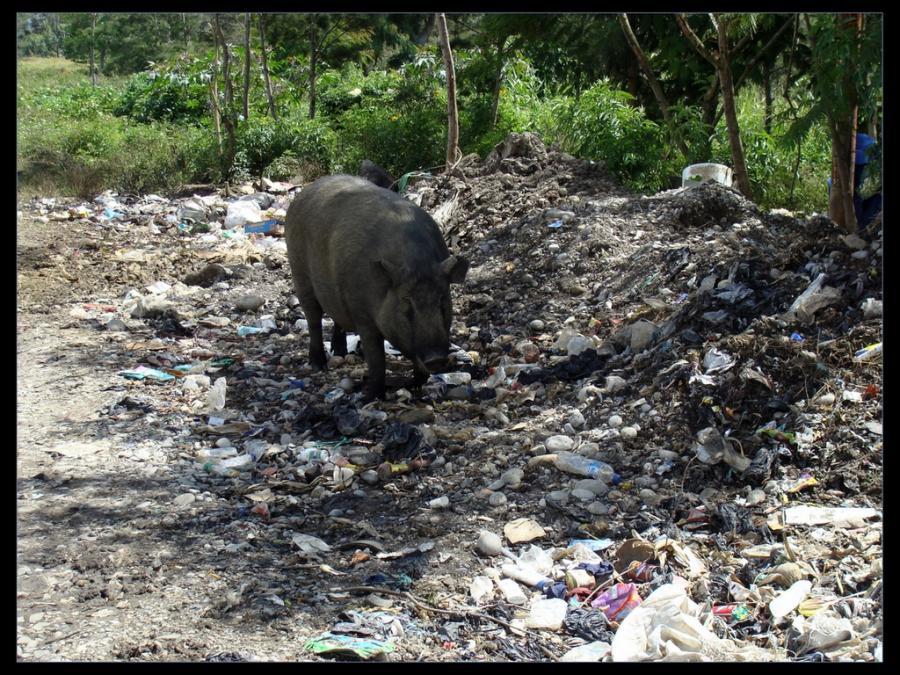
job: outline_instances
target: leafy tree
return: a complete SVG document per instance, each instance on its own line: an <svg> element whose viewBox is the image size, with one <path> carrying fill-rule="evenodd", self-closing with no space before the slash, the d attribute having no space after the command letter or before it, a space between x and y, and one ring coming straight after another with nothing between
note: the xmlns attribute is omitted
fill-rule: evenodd
<svg viewBox="0 0 900 675"><path fill-rule="evenodd" d="M685 15L675 15L678 24L684 34L695 48L715 69L722 92L735 179L740 190L745 196L750 197L752 193L746 166L735 105L735 96L730 55L731 47L729 36L729 28L735 24L735 17L724 15L710 15L710 20L715 30L717 39L717 49L708 49L689 25Z"/></svg>
<svg viewBox="0 0 900 675"><path fill-rule="evenodd" d="M59 13L18 13L16 17L17 37L17 55L22 56L61 56L64 33L64 27L61 23Z"/></svg>
<svg viewBox="0 0 900 675"><path fill-rule="evenodd" d="M810 83L816 102L805 116L798 121L793 130L795 134L802 135L815 120L825 118L832 138L832 186L829 210L831 218L848 231L855 231L857 224L853 206L854 184L855 144L858 120L878 116L882 101L882 63L881 56L882 20L880 15L863 15L805 14L802 19L811 50Z"/></svg>
<svg viewBox="0 0 900 675"><path fill-rule="evenodd" d="M438 13L437 24L447 83L448 123L448 134L446 158L446 164L448 168L457 162L461 155L458 142L459 136L459 130L456 91L456 79L453 59L445 15Z"/></svg>

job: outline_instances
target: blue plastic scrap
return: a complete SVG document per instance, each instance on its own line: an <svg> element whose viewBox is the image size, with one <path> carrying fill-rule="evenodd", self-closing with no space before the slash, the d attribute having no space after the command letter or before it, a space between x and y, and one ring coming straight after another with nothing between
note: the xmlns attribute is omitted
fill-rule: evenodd
<svg viewBox="0 0 900 675"><path fill-rule="evenodd" d="M148 368L144 366L138 366L137 368L129 370L121 370L117 374L132 380L141 380L148 378L162 381L173 380L175 376L156 369Z"/></svg>

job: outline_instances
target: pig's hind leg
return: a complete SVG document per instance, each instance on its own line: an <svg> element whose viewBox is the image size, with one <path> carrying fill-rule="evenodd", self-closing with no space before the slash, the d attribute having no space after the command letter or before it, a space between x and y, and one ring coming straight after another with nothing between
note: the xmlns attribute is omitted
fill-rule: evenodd
<svg viewBox="0 0 900 675"><path fill-rule="evenodd" d="M358 326L359 333L367 365L369 379L366 399L371 400L375 398L385 399L385 372L386 366L384 348L384 338L376 327L370 326Z"/></svg>
<svg viewBox="0 0 900 675"><path fill-rule="evenodd" d="M312 293L302 293L298 287L297 294L308 324L310 338L309 357L311 366L316 370L325 369L327 361L323 339L322 319L323 311L318 301Z"/></svg>
<svg viewBox="0 0 900 675"><path fill-rule="evenodd" d="M343 357L347 355L347 336L346 331L335 322L332 331L332 352L334 355Z"/></svg>
<svg viewBox="0 0 900 675"><path fill-rule="evenodd" d="M421 387L430 377L430 373L424 370L420 370L418 366L414 364L414 371L413 376L411 381L412 387L417 388Z"/></svg>

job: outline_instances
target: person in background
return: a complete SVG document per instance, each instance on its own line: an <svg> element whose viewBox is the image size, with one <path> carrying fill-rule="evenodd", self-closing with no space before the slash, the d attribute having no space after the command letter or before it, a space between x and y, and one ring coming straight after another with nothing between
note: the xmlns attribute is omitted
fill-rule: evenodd
<svg viewBox="0 0 900 675"><path fill-rule="evenodd" d="M870 223L881 209L882 201L880 186L876 193L864 199L860 193L869 160L870 148L876 144L876 140L867 134L859 132L856 136L856 146L854 180L854 193L853 202L859 229L863 228ZM829 197L831 192L832 180L830 177L827 182Z"/></svg>
<svg viewBox="0 0 900 675"><path fill-rule="evenodd" d="M867 134L857 132L854 183L854 205L858 224L861 229L869 224L881 209L882 204L881 186L876 193L864 199L860 193L869 160L870 148L876 144L876 140Z"/></svg>

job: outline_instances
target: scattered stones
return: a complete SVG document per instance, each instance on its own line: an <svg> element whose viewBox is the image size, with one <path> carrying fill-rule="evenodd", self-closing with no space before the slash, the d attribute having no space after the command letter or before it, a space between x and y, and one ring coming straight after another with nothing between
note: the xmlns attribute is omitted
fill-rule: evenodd
<svg viewBox="0 0 900 675"><path fill-rule="evenodd" d="M575 443L573 439L567 436L561 435L555 435L546 439L544 442L547 452L552 453L564 452L571 451L574 447Z"/></svg>
<svg viewBox="0 0 900 675"><path fill-rule="evenodd" d="M486 530L482 530L479 534L476 544L478 550L485 555L490 556L500 555L502 548L502 541L498 535Z"/></svg>
<svg viewBox="0 0 900 675"><path fill-rule="evenodd" d="M501 492L493 492L488 499L488 502L491 506L496 507L505 505L508 501L506 495Z"/></svg>
<svg viewBox="0 0 900 675"><path fill-rule="evenodd" d="M102 247L77 246L90 263L40 306L25 292L20 333L30 370L19 379L24 393L51 374L65 391L51 415L21 404L39 424L68 435L102 431L107 442L23 443L45 465L18 477L30 566L48 566L23 576L29 599L68 588L107 601L111 617L128 617L137 592L127 564L113 563L145 539L154 552L175 531L195 533L176 555L141 560L142 569L177 598L213 597L213 622L226 612L239 623L289 616L293 624L357 620L367 603L382 609L387 594L342 596L340 586L411 583L410 593L454 608L472 604L522 629L547 585L591 583L575 563L610 563L626 537L643 537L647 558L604 588L646 599L670 575L688 580L690 597L705 607L744 605L751 621L731 630L737 615L720 614L718 627L747 649L764 641L739 637L747 625L766 627L766 649L800 655L791 633L810 636L807 602L822 600L874 637L834 659L872 660L881 632L881 520L851 512L840 529L823 515L804 523L780 523L780 501L821 502L832 509L879 506L882 445L881 359L851 361L856 351L881 341L880 258L857 262L831 221L763 213L736 193L712 184L641 197L615 185L602 168L534 147L534 140L499 148L490 165L471 158L446 175L411 177L408 195L433 212L458 194L442 225L451 249L471 260L466 283L454 290L451 368L419 385L408 360L389 350L387 400L364 401L365 363L351 333L346 357L332 355L323 372L308 364L309 325L292 293L283 239L216 229L227 209L204 203L209 231L160 224L179 204L128 197L135 220L103 226L67 212L65 234L104 241ZM478 637L439 613L413 614L406 599L396 596L390 624L405 657L443 644L441 658L507 659L531 640L499 624ZM772 623L768 608L783 587L751 586L784 562L778 531L790 529L790 553L798 560L818 560L814 593ZM543 644L558 657L579 638L587 660L607 659L615 623L588 602L597 626L533 617L531 631L561 631ZM572 452L612 464L619 475L603 480L565 473L550 462L526 466L531 455ZM716 428L733 462L714 464L691 463L697 431ZM50 607L36 624L48 652L73 656L77 638L47 644L61 624ZM126 475L141 495L109 482L110 495L86 495L83 474ZM99 527L84 509L71 512L71 500L86 498L129 518ZM68 323L65 347L33 349L34 340L59 317ZM156 636L124 655L174 659L168 641ZM258 576L261 559L303 565L303 575ZM108 401L77 410L86 383L98 380ZM125 380L114 373L140 364L172 379ZM522 580L491 576L513 558L532 572ZM72 256L60 248L39 271L58 275ZM537 536L504 541L490 531L515 524ZM137 217L154 202L160 205L155 233ZM124 542L89 560L98 538ZM497 614L490 601L501 598L522 608ZM22 203L22 233L30 222L36 201ZM727 355L726 369L704 363L707 354ZM792 317L787 310L822 275L820 280ZM75 550L85 563L79 571L64 566ZM101 616L86 613L78 619L95 631ZM857 251L880 251L880 235ZM34 277L25 255L19 278ZM270 315L250 317L268 301ZM295 535L318 536L326 548Z"/></svg>
<svg viewBox="0 0 900 675"><path fill-rule="evenodd" d="M262 307L266 302L265 298L255 295L246 295L239 298L235 303L235 308L239 311L255 311Z"/></svg>
<svg viewBox="0 0 900 675"><path fill-rule="evenodd" d="M189 493L183 493L175 498L174 501L175 505L180 508L190 505L194 503L196 499L196 495Z"/></svg>

